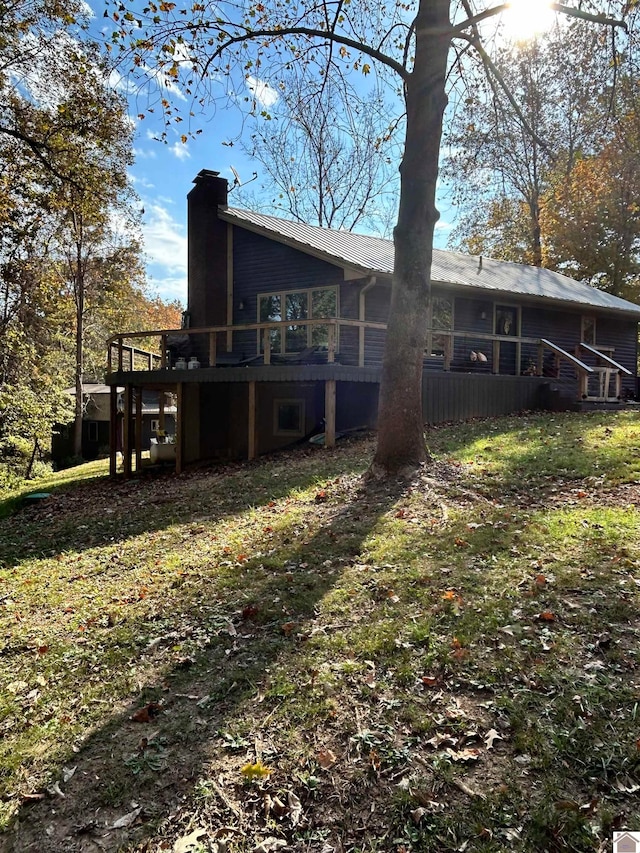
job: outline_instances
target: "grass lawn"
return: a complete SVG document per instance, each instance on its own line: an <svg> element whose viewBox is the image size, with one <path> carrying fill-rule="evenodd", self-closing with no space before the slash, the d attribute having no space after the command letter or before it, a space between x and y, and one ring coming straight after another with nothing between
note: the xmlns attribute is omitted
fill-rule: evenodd
<svg viewBox="0 0 640 853"><path fill-rule="evenodd" d="M246 464L111 482L103 462L74 469L28 489L53 493L39 505L21 507L13 494L0 506L0 587L0 851L48 853L119 851L191 853L393 851L605 851L615 829L640 830L640 412L559 414L495 419L432 429L427 437L436 462L409 482L367 483L363 477L374 446L371 438L347 442L333 451L305 448Z"/></svg>

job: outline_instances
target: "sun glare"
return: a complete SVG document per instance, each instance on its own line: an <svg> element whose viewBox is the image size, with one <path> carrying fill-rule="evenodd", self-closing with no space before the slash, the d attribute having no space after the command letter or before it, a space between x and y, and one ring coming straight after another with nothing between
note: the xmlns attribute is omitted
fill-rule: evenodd
<svg viewBox="0 0 640 853"><path fill-rule="evenodd" d="M517 40L525 40L545 31L551 27L554 16L549 0L511 0L507 9L504 13L503 18L506 34L511 38Z"/></svg>

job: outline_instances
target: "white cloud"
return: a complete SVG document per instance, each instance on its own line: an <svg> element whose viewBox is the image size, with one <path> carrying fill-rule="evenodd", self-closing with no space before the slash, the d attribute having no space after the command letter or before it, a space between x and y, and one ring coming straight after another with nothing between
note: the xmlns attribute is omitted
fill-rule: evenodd
<svg viewBox="0 0 640 853"><path fill-rule="evenodd" d="M155 185L144 176L136 176L130 173L129 174L129 179L132 184L137 187L143 189L153 189ZM138 156L137 153L136 151L136 156Z"/></svg>
<svg viewBox="0 0 640 853"><path fill-rule="evenodd" d="M163 298L178 298L186 303L187 285L187 239L184 226L174 219L166 208L156 202L145 204L146 212L143 224L143 237L151 279Z"/></svg>
<svg viewBox="0 0 640 853"><path fill-rule="evenodd" d="M185 144L177 140L170 148L171 153L178 159L183 160L190 158L191 154Z"/></svg>
<svg viewBox="0 0 640 853"><path fill-rule="evenodd" d="M265 108L270 108L277 102L279 97L277 91L270 86L267 82L250 75L246 79L246 83L249 90L255 98L259 105Z"/></svg>
<svg viewBox="0 0 640 853"><path fill-rule="evenodd" d="M137 159L156 159L157 155L156 151L153 149L146 149L134 148L134 154Z"/></svg>

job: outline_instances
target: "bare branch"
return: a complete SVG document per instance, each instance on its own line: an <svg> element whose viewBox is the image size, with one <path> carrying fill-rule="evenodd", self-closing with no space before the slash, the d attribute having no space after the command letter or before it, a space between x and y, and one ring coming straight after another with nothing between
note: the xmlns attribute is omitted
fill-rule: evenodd
<svg viewBox="0 0 640 853"><path fill-rule="evenodd" d="M278 39L288 35L302 35L310 38L333 42L343 45L366 55L395 71L403 80L407 80L411 73L395 60L373 47L337 33L315 28L294 26L277 29L246 30L246 32L228 36L226 40L220 43L205 65L202 74L206 75L211 64L228 50L233 44L239 44L261 38Z"/></svg>
<svg viewBox="0 0 640 853"><path fill-rule="evenodd" d="M555 157L544 140L536 133L527 120L501 73L484 48L480 40L477 36L458 35L468 41L476 49L482 60L490 80L494 79L503 91L506 97L516 114L523 128L538 145L542 148L552 161L555 161Z"/></svg>
<svg viewBox="0 0 640 853"><path fill-rule="evenodd" d="M620 28L627 32L628 28L626 22L620 19L611 18L605 15L589 13L579 8L572 7L557 3L551 3L551 9L568 16L595 23L607 26Z"/></svg>

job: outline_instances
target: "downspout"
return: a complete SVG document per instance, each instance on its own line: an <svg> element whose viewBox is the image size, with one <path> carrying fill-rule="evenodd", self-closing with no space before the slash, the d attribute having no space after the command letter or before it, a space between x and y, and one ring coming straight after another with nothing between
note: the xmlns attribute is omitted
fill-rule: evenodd
<svg viewBox="0 0 640 853"><path fill-rule="evenodd" d="M376 276L372 275L362 287L359 292L358 318L360 322L364 322L366 318L366 294L377 282ZM364 367L365 345L365 330L364 326L359 326L359 344L358 367Z"/></svg>

